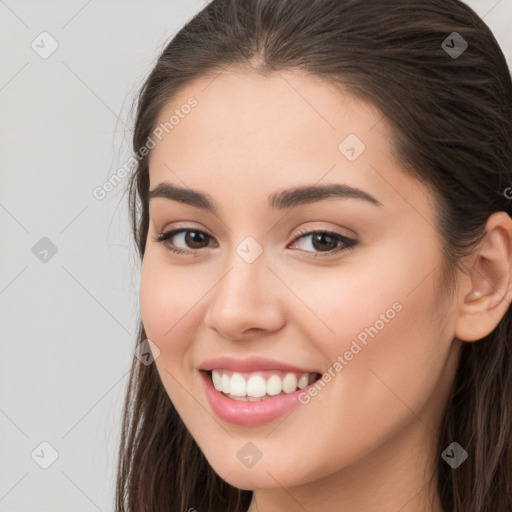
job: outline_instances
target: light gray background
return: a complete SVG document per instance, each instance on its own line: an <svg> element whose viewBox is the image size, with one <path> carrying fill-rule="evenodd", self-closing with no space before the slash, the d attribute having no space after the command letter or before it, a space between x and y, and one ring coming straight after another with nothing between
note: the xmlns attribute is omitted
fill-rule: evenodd
<svg viewBox="0 0 512 512"><path fill-rule="evenodd" d="M133 98L167 40L206 2L202 0L132 1L92 0L44 1L0 0L0 155L2 166L0 186L1 257L0 264L1 349L0 360L0 511L110 511L113 506L113 490L121 410L138 320L138 291L139 265L129 231L124 179L104 200L94 199L92 191L124 164L130 154L131 107ZM481 15L494 32L512 67L512 0L472 0L467 2ZM57 254L36 257L32 248L45 236L57 247ZM58 49L45 60L30 46L35 39L41 52L50 49L50 40L38 37L45 30L58 42ZM42 442L50 443L59 455L46 470L36 463L50 460L51 451Z"/></svg>

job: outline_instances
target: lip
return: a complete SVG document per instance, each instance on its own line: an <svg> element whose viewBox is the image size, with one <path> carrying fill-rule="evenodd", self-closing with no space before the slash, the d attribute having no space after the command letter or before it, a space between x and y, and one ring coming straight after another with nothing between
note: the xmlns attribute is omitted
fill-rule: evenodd
<svg viewBox="0 0 512 512"><path fill-rule="evenodd" d="M221 392L216 390L212 383L209 371L202 369L199 373L203 381L206 395L212 409L219 418L225 421L236 425L249 426L256 426L268 423L282 416L289 411L300 404L299 395L305 392L307 393L309 388L315 385L315 382L290 394L282 394L265 400L254 402L235 400L226 396Z"/></svg>
<svg viewBox="0 0 512 512"><path fill-rule="evenodd" d="M275 360L256 356L240 359L227 356L223 356L206 360L201 363L197 369L201 370L224 369L239 372L248 372L270 370L280 370L297 373L322 373L322 371L317 369L307 369L294 366Z"/></svg>

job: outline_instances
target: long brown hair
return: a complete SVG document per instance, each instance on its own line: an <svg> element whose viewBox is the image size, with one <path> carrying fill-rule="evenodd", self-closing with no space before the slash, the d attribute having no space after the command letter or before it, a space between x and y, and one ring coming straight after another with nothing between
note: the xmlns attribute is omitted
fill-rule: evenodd
<svg viewBox="0 0 512 512"><path fill-rule="evenodd" d="M133 141L138 163L130 180L128 189L133 235L142 261L148 229L148 158L139 154L155 127L157 116L178 90L196 78L220 72L229 65L248 66L264 74L275 70L300 69L346 88L349 92L378 106L393 130L395 155L407 173L429 186L437 206L437 223L452 292L461 260L485 234L485 222L493 212L512 210L506 190L512 183L512 81L504 55L489 28L470 7L456 0L213 0L185 25L166 46L138 95ZM451 397L447 402L438 445L437 484L445 512L511 512L512 506L512 315L510 307L494 331L481 341L464 343ZM214 472L182 422L163 387L154 364L146 365L134 357L125 401L116 481L115 512L147 512L182 511L241 512L247 509L253 493L233 488ZM454 440L470 454L466 461L454 470L439 455ZM454 37L465 40L469 46L459 56L448 50L455 47ZM136 344L147 338L141 321Z"/></svg>

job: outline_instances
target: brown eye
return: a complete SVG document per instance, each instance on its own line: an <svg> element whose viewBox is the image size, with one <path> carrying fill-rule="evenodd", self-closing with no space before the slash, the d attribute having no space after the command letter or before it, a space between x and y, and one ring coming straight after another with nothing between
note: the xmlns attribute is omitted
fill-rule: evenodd
<svg viewBox="0 0 512 512"><path fill-rule="evenodd" d="M316 249L320 251L327 250L332 250L337 248L339 242L340 241L326 233L316 233L312 235L312 246Z"/></svg>
<svg viewBox="0 0 512 512"><path fill-rule="evenodd" d="M203 247L202 245L206 239L207 242L209 238L204 232L198 231L186 230L185 232L186 234L184 238L185 243L191 248L199 249Z"/></svg>
<svg viewBox="0 0 512 512"><path fill-rule="evenodd" d="M305 233L295 239L292 245L297 245L302 241L302 247L299 247L300 250L309 253L316 257L321 253L326 253L326 255L332 255L352 248L356 246L358 242L342 235L338 233L325 231L311 231L313 232Z"/></svg>
<svg viewBox="0 0 512 512"><path fill-rule="evenodd" d="M196 251L204 248L208 246L208 242L213 239L211 236L201 230L181 228L183 229L176 229L165 232L158 235L153 239L157 242L163 244L171 251L179 254ZM176 242L180 243L178 246Z"/></svg>

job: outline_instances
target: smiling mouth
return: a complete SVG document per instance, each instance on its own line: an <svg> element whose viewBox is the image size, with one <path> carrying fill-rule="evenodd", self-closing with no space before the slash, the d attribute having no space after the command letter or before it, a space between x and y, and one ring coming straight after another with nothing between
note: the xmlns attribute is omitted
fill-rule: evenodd
<svg viewBox="0 0 512 512"><path fill-rule="evenodd" d="M205 371L210 381L218 392L231 399L235 400L253 402L261 401L271 399L278 396L291 394L308 386L321 378L321 373L300 373L276 370L272 370L249 372L236 372L221 368Z"/></svg>

